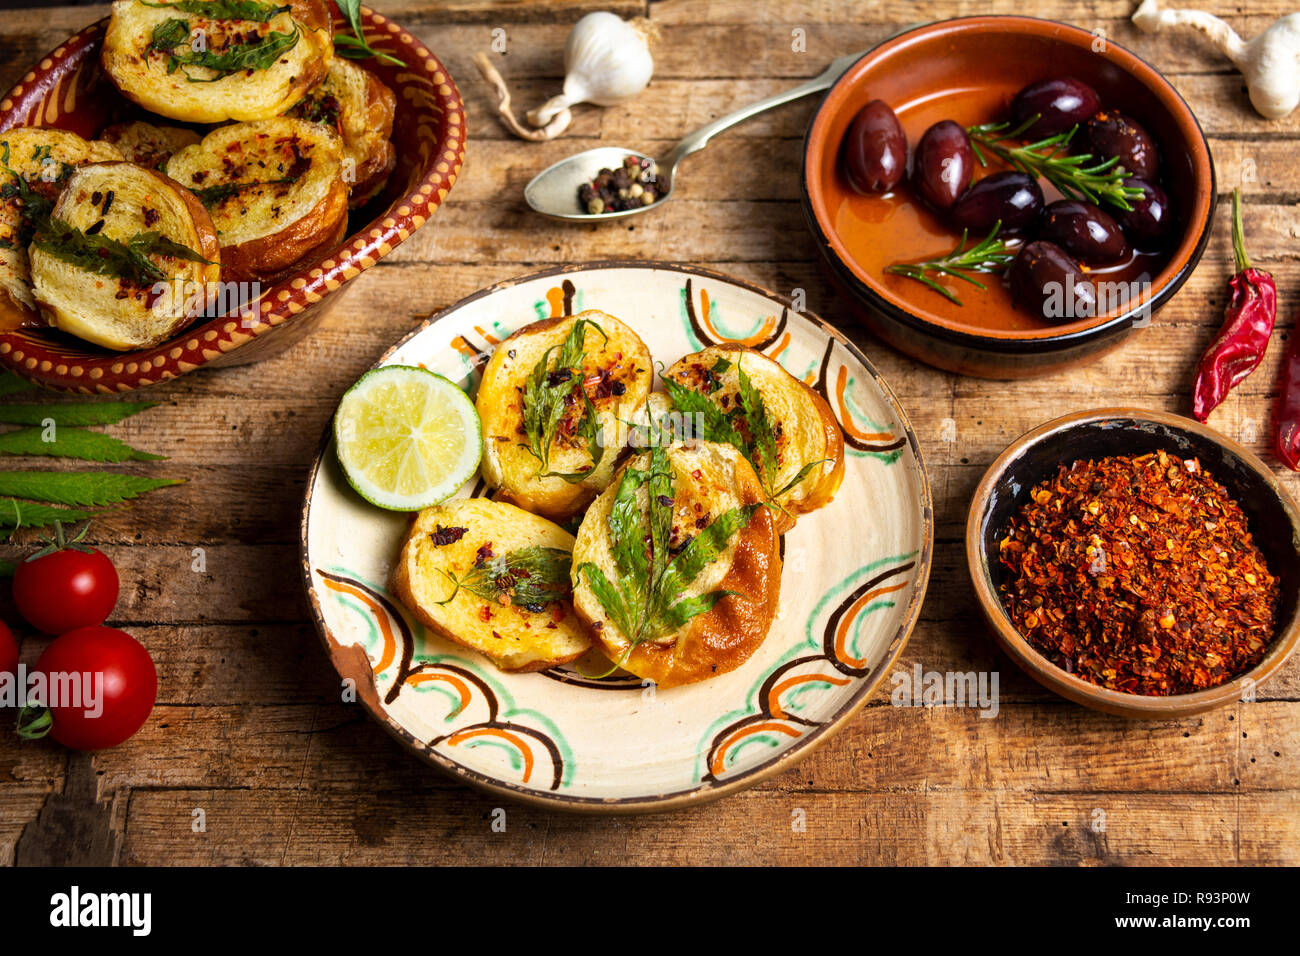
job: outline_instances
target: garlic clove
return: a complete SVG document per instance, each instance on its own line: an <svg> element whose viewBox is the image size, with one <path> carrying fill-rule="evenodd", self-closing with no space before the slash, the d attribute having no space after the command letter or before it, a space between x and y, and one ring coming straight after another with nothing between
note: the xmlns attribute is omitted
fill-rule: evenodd
<svg viewBox="0 0 1300 956"><path fill-rule="evenodd" d="M646 20L625 21L610 12L594 12L580 18L567 38L564 57L566 74L563 94L552 98L526 115L533 125L545 125L557 112L580 103L591 103L601 106L612 106L643 92L653 75L653 58L649 47L653 33Z"/></svg>
<svg viewBox="0 0 1300 956"><path fill-rule="evenodd" d="M1153 33L1165 27L1191 26L1203 32L1239 69L1246 81L1252 106L1265 118L1276 119L1289 115L1300 103L1300 13L1292 13L1278 19L1264 32L1249 42L1245 41L1225 21L1204 11L1188 9L1162 10L1158 0L1143 0L1132 16L1133 21L1142 31Z"/></svg>

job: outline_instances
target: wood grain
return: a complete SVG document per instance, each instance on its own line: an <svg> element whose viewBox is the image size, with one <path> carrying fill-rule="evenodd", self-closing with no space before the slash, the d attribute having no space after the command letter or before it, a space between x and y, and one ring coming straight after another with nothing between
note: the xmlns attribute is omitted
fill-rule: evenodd
<svg viewBox="0 0 1300 956"><path fill-rule="evenodd" d="M618 143L660 154L689 129L819 71L831 57L867 47L906 22L1008 11L1071 21L1132 47L1170 77L1200 119L1215 155L1221 194L1242 185L1252 258L1277 276L1281 299L1278 340L1292 333L1300 292L1300 114L1267 124L1249 108L1240 76L1198 35L1140 36L1128 22L1128 0L963 0L861 4L826 0L567 0L563 3L375 0L443 58L465 96L471 138L465 172L436 218L356 283L347 308L287 354L259 365L195 374L149 392L161 405L108 431L170 460L127 466L129 472L187 479L100 518L91 534L119 565L124 591L113 619L148 645L159 666L160 703L140 735L118 749L83 757L0 730L0 862L240 863L457 863L1287 864L1300 862L1300 658L1260 689L1259 698L1186 720L1139 724L1090 712L1053 696L1013 668L978 622L963 555L965 508L985 467L1013 437L1064 411L1124 403L1185 413L1195 360L1220 322L1232 263L1224 204L1208 251L1182 292L1120 351L1074 372L1014 383L979 382L932 370L891 351L862 330L828 285L797 203L801 140L815 104L802 101L736 128L682 168L678 198L653 215L607 227L560 227L527 214L519 192L535 171L576 149ZM339 695L339 683L307 618L297 572L298 519L309 465L341 392L393 343L466 294L546 265L600 258L656 258L668 251L682 260L731 273L785 295L803 289L809 309L836 323L859 344L898 394L920 439L936 496L936 553L928 600L899 669L998 671L999 711L889 707L889 679L861 715L796 769L719 803L666 816L601 821L509 805L505 834L489 827L496 802L423 765ZM495 58L522 110L558 90L568 25L593 8L651 15L662 31L650 90L624 106L579 109L563 140L531 145L508 137L469 58L504 28L508 52ZM105 11L104 6L7 11L0 23L0 85L18 80L32 61ZM1212 418L1212 424L1265 456L1282 342ZM1250 36L1290 9L1282 0L1198 0ZM23 660L33 663L47 639L24 634ZM794 29L803 30L805 53L790 48ZM16 620L6 592L0 618Z"/></svg>

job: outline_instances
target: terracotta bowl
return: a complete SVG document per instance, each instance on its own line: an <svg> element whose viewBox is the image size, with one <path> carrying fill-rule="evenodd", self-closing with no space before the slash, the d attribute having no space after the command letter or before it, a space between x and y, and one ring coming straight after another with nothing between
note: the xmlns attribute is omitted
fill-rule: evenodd
<svg viewBox="0 0 1300 956"><path fill-rule="evenodd" d="M944 369L982 377L1015 378L1040 375L1095 358L1117 345L1177 291L1195 266L1207 243L1215 202L1215 176L1209 148L1193 114L1174 88L1149 64L1109 39L1101 50L1095 34L1069 25L1025 17L988 16L948 20L915 28L889 39L866 54L836 82L815 114L806 136L802 180L803 209L833 282L862 320L884 340L911 356ZM897 112L912 146L930 123L950 115L964 123L990 121L1019 89L1035 81L1058 76L1075 76L1097 89L1104 106L1118 107L1144 125L1160 147L1163 183L1178 220L1180 239L1169 244L1158 269L1141 296L1104 315L1049 327L1008 328L1028 323L1014 316L1008 300L996 325L963 320L943 310L945 300L918 283L868 271L853 255L844 237L845 188L837 168L841 141L853 117L869 100L882 99ZM874 245L894 243L889 220L864 227ZM956 245L957 233L934 239L938 253ZM981 294L962 287L963 298Z"/></svg>
<svg viewBox="0 0 1300 956"><path fill-rule="evenodd" d="M44 386L58 390L89 394L127 391L165 381L200 367L245 364L271 357L311 332L338 302L341 287L389 253L432 215L458 177L464 158L466 135L464 106L454 81L438 59L417 39L386 17L362 8L363 25L371 45L402 60L406 68L363 60L397 96L392 136L398 161L382 194L351 214L348 236L336 250L263 290L257 315L246 307L217 318L201 319L157 347L133 352L110 352L53 330L29 329L0 333L0 365ZM107 18L83 29L41 60L0 101L0 131L17 126L54 126L92 138L107 124L143 115L117 92L98 64ZM346 29L335 9L335 31Z"/></svg>
<svg viewBox="0 0 1300 956"><path fill-rule="evenodd" d="M1128 408L1107 408L1071 414L1046 423L1017 438L991 465L975 492L967 518L966 547L969 570L982 612L1002 649L1031 677L1063 697L1088 707L1125 717L1167 719L1199 713L1243 698L1282 666L1296 648L1300 625L1300 511L1267 465L1245 448L1193 420L1166 413ZM1197 457L1204 468L1225 487L1245 512L1253 538L1280 581L1281 600L1278 632L1259 665L1218 687L1182 695L1149 697L1104 689L1065 672L1037 652L1016 630L999 597L1006 572L997 558L998 543L1010 519L1035 485L1055 474L1059 466L1080 459L1142 454L1163 449L1181 458Z"/></svg>

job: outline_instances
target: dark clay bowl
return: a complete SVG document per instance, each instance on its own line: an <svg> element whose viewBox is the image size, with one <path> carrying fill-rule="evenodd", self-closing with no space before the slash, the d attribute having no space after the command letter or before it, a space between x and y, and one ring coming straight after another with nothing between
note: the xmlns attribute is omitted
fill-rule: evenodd
<svg viewBox="0 0 1300 956"><path fill-rule="evenodd" d="M1027 673L1047 688L1078 704L1125 717L1167 719L1198 713L1238 700L1281 667L1295 649L1300 632L1300 511L1271 471L1256 455L1206 426L1172 414L1128 408L1111 408L1075 413L1049 422L1019 437L992 463L974 494L967 521L966 548L969 570L982 612L1002 649ZM1279 630L1258 666L1217 687L1182 695L1149 698L1105 689L1073 676L1041 656L1015 629L999 598L1006 571L997 559L998 543L1013 513L1024 503L1031 488L1055 474L1062 463L1121 455L1134 456L1163 449L1182 458L1197 457L1203 467L1227 489L1244 510L1253 536L1271 571L1280 578Z"/></svg>
<svg viewBox="0 0 1300 956"><path fill-rule="evenodd" d="M1194 115L1175 89L1150 65L1120 45L1073 26L1028 17L986 16L948 20L921 26L889 39L866 54L836 82L815 114L806 136L802 180L802 207L834 284L859 316L882 339L911 356L944 369L981 377L1014 378L1037 376L1094 359L1116 346L1177 291L1193 270L1207 243L1215 202L1215 177L1210 151ZM1103 105L1121 109L1149 130L1161 150L1163 183L1178 221L1180 237L1170 243L1168 257L1137 304L1124 310L1047 328L1002 330L961 322L932 311L937 295L914 281L904 293L895 282L892 289L857 263L836 228L837 167L840 145L853 116L870 100L881 99L893 107L907 126L906 112L949 95L962 96L974 86L1015 91L1037 80L1072 75L1096 88Z"/></svg>

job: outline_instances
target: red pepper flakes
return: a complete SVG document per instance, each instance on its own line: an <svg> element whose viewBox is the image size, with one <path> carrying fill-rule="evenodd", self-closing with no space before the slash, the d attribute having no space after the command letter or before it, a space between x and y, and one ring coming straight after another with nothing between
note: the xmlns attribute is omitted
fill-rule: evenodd
<svg viewBox="0 0 1300 956"><path fill-rule="evenodd" d="M1000 561L1010 572L1001 600L1018 630L1035 649L1063 670L1104 688L1146 696L1174 695L1217 686L1258 664L1274 636L1279 599L1279 585L1254 543L1241 508L1195 459L1184 460L1161 450L1147 455L1075 462L1033 489L1026 504L1013 516L999 546Z"/></svg>

